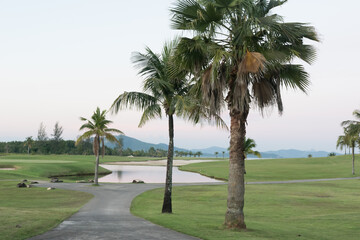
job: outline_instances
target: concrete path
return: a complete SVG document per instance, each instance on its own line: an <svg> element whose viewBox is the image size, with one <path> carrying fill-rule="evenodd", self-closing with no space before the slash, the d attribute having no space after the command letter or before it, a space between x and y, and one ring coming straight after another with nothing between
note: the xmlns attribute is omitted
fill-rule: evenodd
<svg viewBox="0 0 360 240"><path fill-rule="evenodd" d="M163 187L163 184L103 184L99 187L93 187L89 184L69 183L46 184L38 185L44 187L52 186L57 188L87 192L96 196L91 200L75 214L63 222L55 228L41 235L29 239L32 240L47 240L51 239L62 240L110 240L115 239L138 240L193 240L198 238L193 237L156 225L145 220L134 216L130 212L130 205L134 197L143 192L151 189Z"/></svg>

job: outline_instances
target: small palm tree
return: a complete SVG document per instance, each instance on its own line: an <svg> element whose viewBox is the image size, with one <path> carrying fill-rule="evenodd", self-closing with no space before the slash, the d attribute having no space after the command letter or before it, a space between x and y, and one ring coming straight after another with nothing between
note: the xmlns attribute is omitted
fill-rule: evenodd
<svg viewBox="0 0 360 240"><path fill-rule="evenodd" d="M352 149L352 173L354 176L355 172L355 148L358 144L360 141L360 110L356 110L352 113L356 119L357 120L350 120L344 121L340 124L344 127L344 131L345 135L342 137L344 142Z"/></svg>
<svg viewBox="0 0 360 240"><path fill-rule="evenodd" d="M217 159L218 153L218 152L213 153L215 154L215 155Z"/></svg>
<svg viewBox="0 0 360 240"><path fill-rule="evenodd" d="M340 135L342 136L338 136L336 147L337 149L339 148L341 150L345 149L345 156L346 154L346 149L349 145L348 143L345 135ZM344 131L345 133L345 128Z"/></svg>
<svg viewBox="0 0 360 240"><path fill-rule="evenodd" d="M261 158L261 156L260 152L254 150L252 149L256 147L256 144L254 140L250 138L245 138L245 143L244 150L245 158L247 158L247 155L250 154L254 155L260 158Z"/></svg>
<svg viewBox="0 0 360 240"><path fill-rule="evenodd" d="M99 164L100 148L100 144L104 142L104 139L121 144L121 143L112 133L124 134L123 132L117 129L112 128L108 128L108 125L112 123L112 121L106 119L106 110L100 111L99 106L90 118L92 119L88 119L81 117L80 119L85 122L80 128L80 130L86 130L86 132L77 139L75 145L77 145L84 140L88 139L93 137L93 152L96 157L95 168L94 184L98 186L98 172Z"/></svg>
<svg viewBox="0 0 360 240"><path fill-rule="evenodd" d="M28 137L27 137L25 141L24 146L27 146L27 151L29 155L30 153L30 149L31 149L34 142L34 139L33 141L32 136Z"/></svg>

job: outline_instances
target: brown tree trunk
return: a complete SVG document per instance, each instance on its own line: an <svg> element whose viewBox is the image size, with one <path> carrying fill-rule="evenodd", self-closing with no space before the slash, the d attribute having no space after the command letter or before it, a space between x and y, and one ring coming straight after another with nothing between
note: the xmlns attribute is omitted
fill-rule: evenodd
<svg viewBox="0 0 360 240"><path fill-rule="evenodd" d="M354 147L354 143L352 146L352 174L355 175L355 162Z"/></svg>
<svg viewBox="0 0 360 240"><path fill-rule="evenodd" d="M98 172L99 164L100 148L100 137L96 137L98 138L97 141L98 147L97 145L96 160L95 165L95 169L94 184L97 185L98 185Z"/></svg>
<svg viewBox="0 0 360 240"><path fill-rule="evenodd" d="M246 226L244 218L244 212L245 180L245 163L244 146L246 131L246 122L248 114L248 111L244 112L241 112L230 110L231 123L230 128L230 140L229 173L228 188L227 211L225 217L225 225L227 228L246 229Z"/></svg>
<svg viewBox="0 0 360 240"><path fill-rule="evenodd" d="M166 179L164 197L162 209L162 213L172 213L172 202L171 198L172 192L172 172L173 162L174 142L174 130L173 115L169 115L169 120L168 118L169 127L168 125L169 131L169 143L168 147L167 166Z"/></svg>

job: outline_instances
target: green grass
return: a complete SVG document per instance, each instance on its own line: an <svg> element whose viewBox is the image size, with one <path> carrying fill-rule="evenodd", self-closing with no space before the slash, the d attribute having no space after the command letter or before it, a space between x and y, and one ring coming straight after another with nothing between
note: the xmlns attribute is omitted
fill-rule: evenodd
<svg viewBox="0 0 360 240"><path fill-rule="evenodd" d="M163 189L158 189L146 192L136 197L132 203L131 209L132 213L160 225L203 239L240 239L247 240L274 239L278 240L299 239L325 239L329 240L334 239L358 239L360 232L359 224L360 220L360 180L347 180L341 181L270 185L247 185L245 211L247 230L243 232L223 229L223 224L226 207L227 190L225 185L219 186L199 186L175 187L173 193L173 206L174 214L161 214Z"/></svg>
<svg viewBox="0 0 360 240"><path fill-rule="evenodd" d="M30 155L10 154L6 155L0 156L0 166L11 166L16 168L16 170L1 170L0 175L0 179L15 179L19 180L25 178L29 178L43 180L53 176L65 176L88 175L92 175L94 172L94 167L95 157L91 155L86 156L76 155ZM100 163L108 162L127 161L135 161L158 160L159 158L130 157L110 156L105 156L104 158L100 158ZM100 168L98 173L102 174L111 173L110 171Z"/></svg>
<svg viewBox="0 0 360 240"><path fill-rule="evenodd" d="M94 196L85 192L70 191L58 189L48 191L44 188L39 188L35 187L31 188L16 188L16 182L10 181L0 181L0 239L25 239L42 233L51 229L76 212L88 201Z"/></svg>
<svg viewBox="0 0 360 240"><path fill-rule="evenodd" d="M288 159L280 159L262 160L246 161L246 182L259 181L277 181L286 180L309 179L335 178L346 177L353 177L351 170L352 168L352 158L349 154L345 156L340 156L321 158L310 158ZM182 166L180 168L181 170L197 172L207 176L228 180L229 165L228 161L222 161L220 162L214 162L198 163ZM356 155L356 159L355 166L360 166L360 155ZM359 170L356 170L357 174L354 176L359 176Z"/></svg>

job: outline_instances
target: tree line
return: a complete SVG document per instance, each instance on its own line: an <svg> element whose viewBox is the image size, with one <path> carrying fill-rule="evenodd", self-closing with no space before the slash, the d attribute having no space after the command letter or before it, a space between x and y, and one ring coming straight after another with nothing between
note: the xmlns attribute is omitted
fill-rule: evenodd
<svg viewBox="0 0 360 240"><path fill-rule="evenodd" d="M38 131L37 138L34 140L32 136L27 137L24 141L20 141L0 142L0 153L35 154L58 154L81 155L93 155L93 144L90 138L79 141L77 145L74 140L65 140L62 138L63 128L57 121L50 139L46 132L46 127L42 122L40 125ZM166 157L168 151L152 147L148 150L133 150L129 148L123 150L123 144L122 139L119 139L116 148L110 148L104 145L104 154L107 155L120 156L153 157Z"/></svg>

